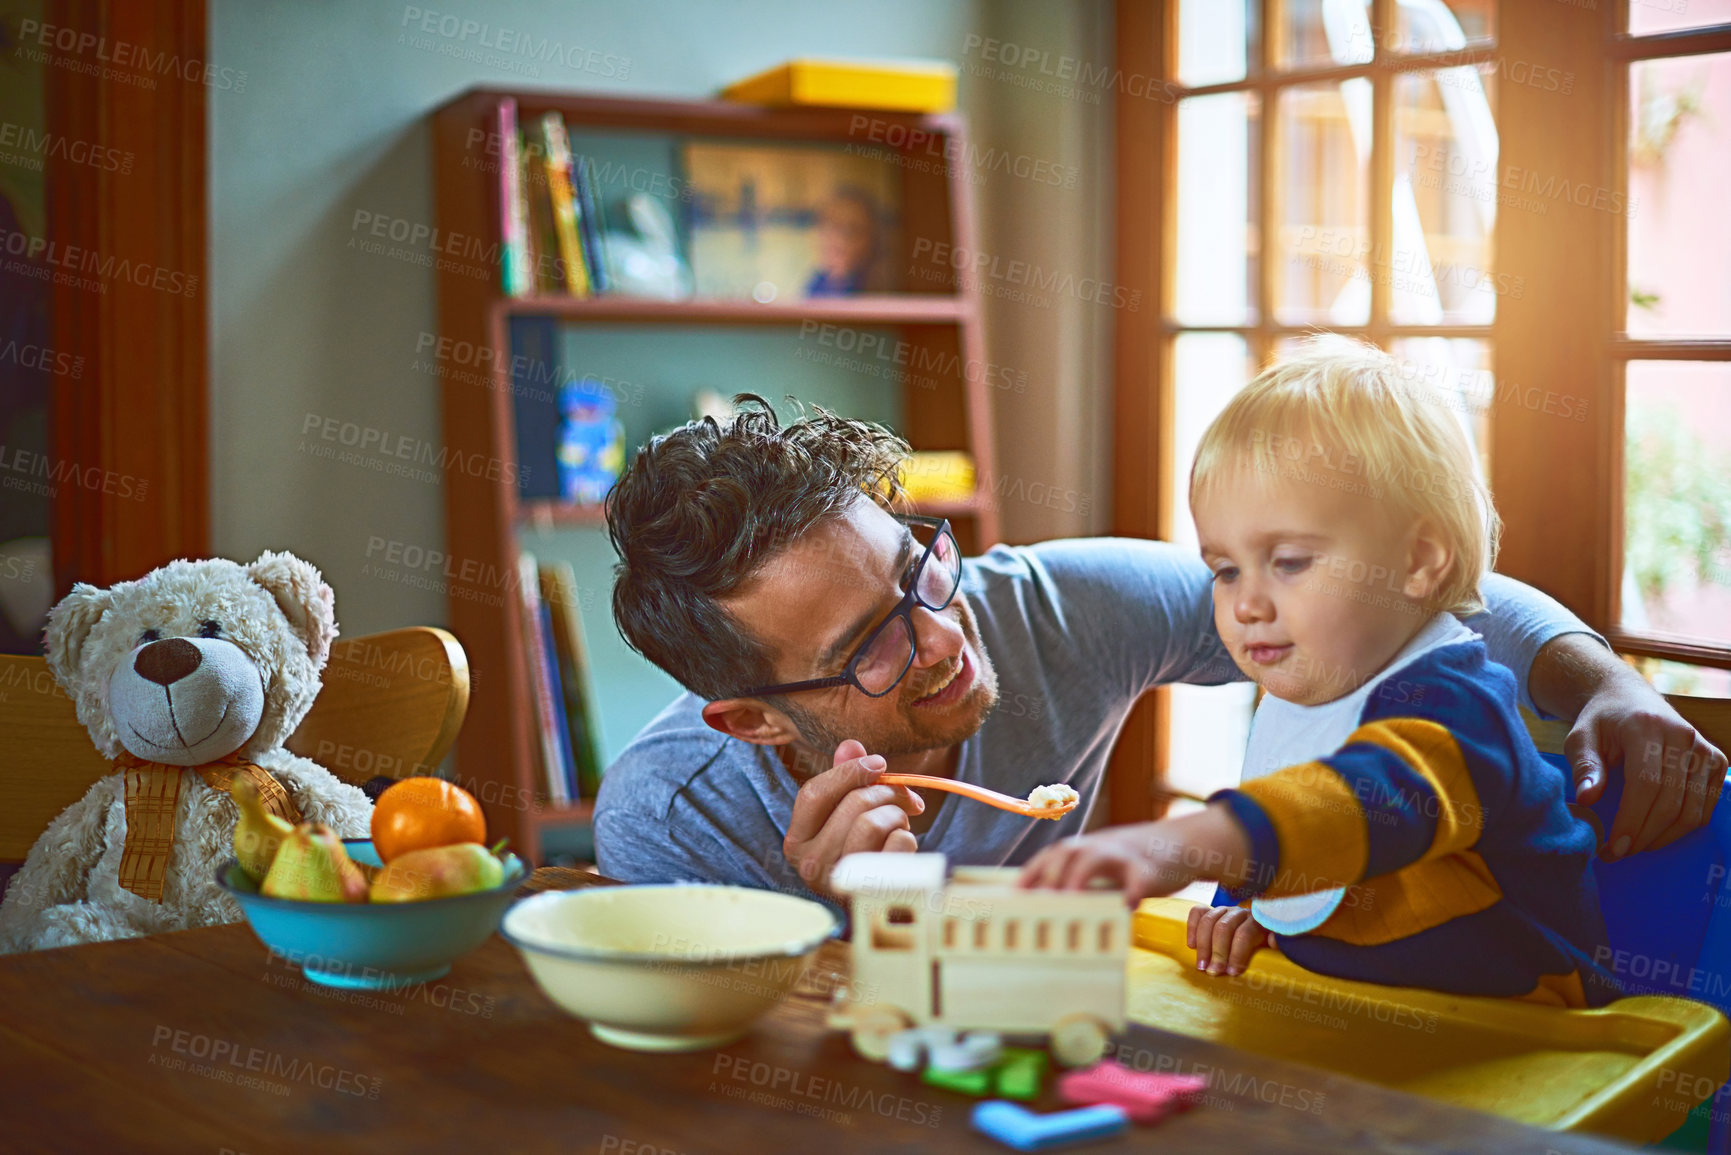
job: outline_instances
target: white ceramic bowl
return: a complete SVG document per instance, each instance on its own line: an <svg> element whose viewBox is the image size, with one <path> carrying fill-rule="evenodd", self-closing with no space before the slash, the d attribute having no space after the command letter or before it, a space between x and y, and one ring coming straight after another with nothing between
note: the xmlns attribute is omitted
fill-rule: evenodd
<svg viewBox="0 0 1731 1155"><path fill-rule="evenodd" d="M741 1036L797 982L816 950L839 929L836 917L818 901L751 888L683 884L604 887L537 894L514 905L501 921L500 934L517 949L541 990L563 1009L589 1022L593 1035L607 1043L635 1050L686 1051L721 1045Z"/></svg>

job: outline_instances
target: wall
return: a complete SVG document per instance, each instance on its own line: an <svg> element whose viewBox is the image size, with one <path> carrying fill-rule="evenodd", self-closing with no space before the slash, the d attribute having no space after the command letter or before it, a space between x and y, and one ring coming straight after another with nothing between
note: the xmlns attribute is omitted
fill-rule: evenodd
<svg viewBox="0 0 1731 1155"><path fill-rule="evenodd" d="M976 122L983 251L1076 278L1099 278L1106 267L1111 87L1097 84L1081 95L1040 91L1042 60L986 61L988 40L1016 39L1053 59L1110 63L1109 4L911 0L810 3L534 2L406 4L313 0L291 4L211 0L211 61L246 74L244 89L211 92L210 125L213 551L244 560L267 548L292 549L320 566L337 591L339 616L346 635L446 619L436 566L416 575L381 563L391 549L440 550L443 512L439 481L392 471L392 458L368 452L349 462L314 455L325 419L439 449L438 381L417 364L417 342L434 328L433 275L418 263L358 251L357 213L431 225L429 110L477 84L560 87L693 98L795 55L944 57L964 65L961 106ZM1013 541L1079 532L1104 523L1107 310L1069 287L1033 304L988 296L990 359L1028 372L1028 387L998 414L1006 532ZM416 29L423 9L560 41L569 62L544 63ZM614 699L603 698L610 754L668 698L671 682L637 668ZM581 557L580 580L604 588L608 557L598 535L558 534L524 544L548 555ZM629 660L598 597L585 613L598 663ZM1071 179L1048 184L1054 165Z"/></svg>

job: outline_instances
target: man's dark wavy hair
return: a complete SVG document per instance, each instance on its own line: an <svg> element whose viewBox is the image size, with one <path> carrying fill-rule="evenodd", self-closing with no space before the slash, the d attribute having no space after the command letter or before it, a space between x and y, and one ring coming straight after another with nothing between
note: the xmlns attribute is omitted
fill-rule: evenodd
<svg viewBox="0 0 1731 1155"><path fill-rule="evenodd" d="M708 417L652 439L639 452L605 499L609 535L620 560L615 567L613 616L626 642L698 696L711 701L735 696L752 687L776 681L769 653L720 604L779 552L816 526L839 517L862 496L895 510L905 504L898 470L910 451L906 442L882 426L841 417L814 406L814 412L783 427L767 400L750 393L736 396L737 415L722 424Z"/></svg>

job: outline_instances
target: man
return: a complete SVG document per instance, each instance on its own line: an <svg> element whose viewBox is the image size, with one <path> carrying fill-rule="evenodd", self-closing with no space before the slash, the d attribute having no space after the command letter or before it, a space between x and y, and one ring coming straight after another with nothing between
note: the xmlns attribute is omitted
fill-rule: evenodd
<svg viewBox="0 0 1731 1155"><path fill-rule="evenodd" d="M1218 684L1242 678L1213 630L1210 573L1198 557L1164 542L1103 538L1054 541L962 559L945 522L891 515L907 445L882 428L824 413L781 427L767 403L753 396L727 425L704 419L648 443L608 498L609 532L619 556L613 614L625 639L688 689L638 735L604 776L594 820L601 872L632 883L698 880L814 893L837 909L825 883L836 860L854 851L940 850L960 864L1020 864L1046 844L1083 831L1116 737L1135 699L1160 683ZM1614 857L1666 844L1702 824L1716 802L1727 761L1573 615L1530 587L1492 574L1483 585L1489 611L1466 620L1520 685L1524 706L1575 721L1567 746L1582 799L1597 798L1609 769L1626 757L1644 769L1630 775L1605 851ZM878 783L884 771L945 775L1023 797L1036 785L1066 782L1081 794L1080 806L1062 821L1033 821L952 796Z"/></svg>

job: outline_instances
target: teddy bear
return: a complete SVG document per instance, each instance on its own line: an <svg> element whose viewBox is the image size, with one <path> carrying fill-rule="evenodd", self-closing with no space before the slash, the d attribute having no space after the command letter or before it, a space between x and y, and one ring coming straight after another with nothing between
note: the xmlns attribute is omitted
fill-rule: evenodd
<svg viewBox="0 0 1731 1155"><path fill-rule="evenodd" d="M103 589L80 582L50 613L44 636L48 668L70 698L97 749L116 766L54 820L34 844L0 905L0 954L115 939L238 921L242 911L216 883L217 867L230 856L238 812L228 790L237 775L252 778L268 808L288 820L328 823L340 837L367 838L373 806L366 793L283 746L312 706L336 631L333 592L314 566L290 554L266 551L248 566L224 559L176 560L140 578Z"/></svg>

